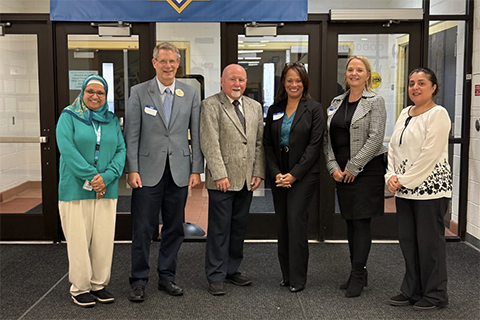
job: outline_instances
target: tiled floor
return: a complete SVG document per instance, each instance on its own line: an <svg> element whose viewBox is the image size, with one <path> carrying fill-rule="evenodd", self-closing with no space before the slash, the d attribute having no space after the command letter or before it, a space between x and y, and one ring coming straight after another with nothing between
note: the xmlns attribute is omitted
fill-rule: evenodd
<svg viewBox="0 0 480 320"><path fill-rule="evenodd" d="M24 192L9 200L4 202L0 202L0 213L19 213L17 214L25 213L39 204L42 203L42 189L31 189L25 192Z"/></svg>
<svg viewBox="0 0 480 320"><path fill-rule="evenodd" d="M208 193L204 186L204 182L202 184L194 188L189 190L185 212L185 221L195 224L202 228L205 232L207 231L208 211Z"/></svg>

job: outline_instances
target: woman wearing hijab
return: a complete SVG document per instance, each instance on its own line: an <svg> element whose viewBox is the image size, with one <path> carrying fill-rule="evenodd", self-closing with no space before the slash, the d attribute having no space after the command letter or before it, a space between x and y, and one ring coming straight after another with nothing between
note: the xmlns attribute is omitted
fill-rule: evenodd
<svg viewBox="0 0 480 320"><path fill-rule="evenodd" d="M60 157L59 208L63 232L66 237L69 262L69 280L71 284L70 292L74 303L83 307L94 307L96 300L101 303L113 303L114 296L106 290L110 277L113 253L113 245L118 194L118 180L124 169L126 150L124 140L118 119L108 108L106 101L108 85L101 76L91 75L84 81L81 92L73 103L63 110L57 123L56 134Z"/></svg>

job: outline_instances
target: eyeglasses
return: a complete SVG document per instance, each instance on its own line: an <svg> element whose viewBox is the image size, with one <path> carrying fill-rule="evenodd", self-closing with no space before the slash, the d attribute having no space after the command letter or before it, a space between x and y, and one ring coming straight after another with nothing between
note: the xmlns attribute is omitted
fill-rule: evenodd
<svg viewBox="0 0 480 320"><path fill-rule="evenodd" d="M94 95L95 93L98 97L102 97L106 95L106 92L104 91L96 91L89 89L84 91L90 95Z"/></svg>
<svg viewBox="0 0 480 320"><path fill-rule="evenodd" d="M403 134L409 123L412 118L412 116L408 116L406 120L405 119L404 127L401 134L399 144L400 145L402 144L402 140Z"/></svg>
<svg viewBox="0 0 480 320"><path fill-rule="evenodd" d="M171 65L175 65L177 64L177 60L162 60L158 61L156 58L155 61L157 61L160 65L164 66L168 64Z"/></svg>

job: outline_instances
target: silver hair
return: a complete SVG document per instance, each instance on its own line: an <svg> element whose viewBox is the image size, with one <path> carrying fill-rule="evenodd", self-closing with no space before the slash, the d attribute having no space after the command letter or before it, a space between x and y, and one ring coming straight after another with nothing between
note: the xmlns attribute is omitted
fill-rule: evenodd
<svg viewBox="0 0 480 320"><path fill-rule="evenodd" d="M157 44L154 49L153 52L153 59L156 59L158 56L159 50L169 50L175 53L176 53L177 59L180 59L181 57L179 49L173 44L169 42L162 42L158 44Z"/></svg>

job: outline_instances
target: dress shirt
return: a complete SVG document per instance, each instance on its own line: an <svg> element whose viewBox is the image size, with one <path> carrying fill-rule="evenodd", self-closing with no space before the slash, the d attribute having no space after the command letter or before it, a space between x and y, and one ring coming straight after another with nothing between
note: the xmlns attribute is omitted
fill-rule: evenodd
<svg viewBox="0 0 480 320"><path fill-rule="evenodd" d="M167 87L171 89L170 90L172 94L172 99L174 98L175 94L175 79L174 81L170 86L166 86L161 83L158 79L159 78L155 77L156 80L158 85L161 96L162 103L162 107L164 102L165 96L165 91ZM173 104L172 107L173 109Z"/></svg>

